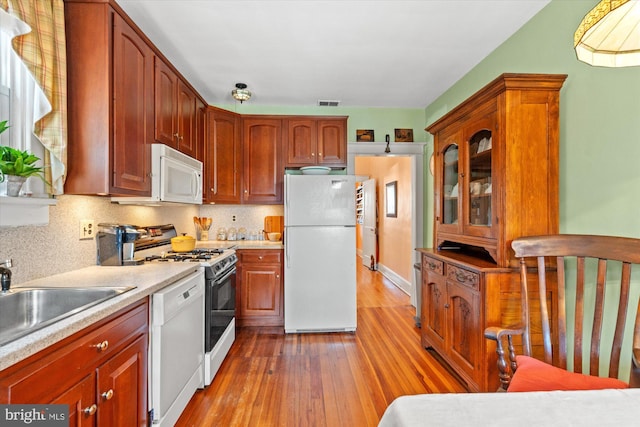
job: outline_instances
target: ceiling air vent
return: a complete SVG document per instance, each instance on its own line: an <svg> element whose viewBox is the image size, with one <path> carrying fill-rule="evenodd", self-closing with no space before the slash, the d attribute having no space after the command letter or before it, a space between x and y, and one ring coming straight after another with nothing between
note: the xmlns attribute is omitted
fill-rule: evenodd
<svg viewBox="0 0 640 427"><path fill-rule="evenodd" d="M318 106L325 106L332 107L336 107L339 105L340 101L334 100L318 100Z"/></svg>

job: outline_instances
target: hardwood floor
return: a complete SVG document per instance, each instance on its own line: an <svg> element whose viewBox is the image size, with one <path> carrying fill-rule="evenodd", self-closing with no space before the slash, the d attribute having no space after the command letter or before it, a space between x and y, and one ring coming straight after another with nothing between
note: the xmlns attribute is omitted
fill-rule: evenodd
<svg viewBox="0 0 640 427"><path fill-rule="evenodd" d="M376 426L387 406L398 396L408 394L451 392L466 392L465 388L428 352L421 347L419 332L413 321L414 311L407 296L378 272L372 272L358 263L358 324L356 333L308 334L284 334L283 328L243 328L239 330L234 345L211 385L195 394L179 420L176 426Z"/></svg>

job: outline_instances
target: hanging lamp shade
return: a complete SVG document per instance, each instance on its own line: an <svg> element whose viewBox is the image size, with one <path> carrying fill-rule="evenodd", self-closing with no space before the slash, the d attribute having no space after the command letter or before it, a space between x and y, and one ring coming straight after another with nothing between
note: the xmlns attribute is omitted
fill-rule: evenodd
<svg viewBox="0 0 640 427"><path fill-rule="evenodd" d="M640 66L640 0L602 0L584 17L574 35L574 45L578 59L591 65L609 67Z"/></svg>
<svg viewBox="0 0 640 427"><path fill-rule="evenodd" d="M247 85L243 83L236 83L236 89L232 90L232 94L233 98L241 102L242 103L247 100L251 98L251 92L247 89Z"/></svg>

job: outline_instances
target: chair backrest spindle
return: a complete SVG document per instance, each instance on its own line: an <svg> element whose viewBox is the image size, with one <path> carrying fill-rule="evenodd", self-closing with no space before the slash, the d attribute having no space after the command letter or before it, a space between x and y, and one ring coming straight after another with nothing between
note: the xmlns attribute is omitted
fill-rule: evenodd
<svg viewBox="0 0 640 427"><path fill-rule="evenodd" d="M631 315L628 310L635 310L634 345L640 344L640 301L629 298L637 298L640 292L632 290L632 269L634 264L640 264L640 239L606 236L578 235L552 235L527 237L514 240L512 245L516 256L520 258L523 299L523 313L526 331L523 340L524 354L535 356L560 368L567 369L567 354L569 346L567 340L566 306L568 297L574 298L573 351L573 371L593 375L600 375L600 360L606 356L603 351L610 352L610 363L603 375L618 377L623 352L621 348L627 320ZM575 263L575 292L565 293L567 285L566 275L565 266ZM540 309L541 331L536 331L528 319L532 309ZM526 262L527 258L537 258L537 287L532 281L535 274L528 269L534 265ZM530 293L535 291L539 294L539 307L531 307ZM607 347L604 337L613 332L612 348ZM589 366L583 365L584 351L589 351ZM543 337L532 340L531 335L540 333ZM617 292L619 296L615 302L609 301ZM620 280L612 280L619 274ZM583 344L583 338L591 341Z"/></svg>

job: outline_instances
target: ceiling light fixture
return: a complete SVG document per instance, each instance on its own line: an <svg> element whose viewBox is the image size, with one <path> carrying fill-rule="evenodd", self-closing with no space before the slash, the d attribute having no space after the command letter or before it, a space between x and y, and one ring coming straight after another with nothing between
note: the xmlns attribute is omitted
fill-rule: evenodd
<svg viewBox="0 0 640 427"><path fill-rule="evenodd" d="M610 67L640 66L640 0L602 0L584 17L574 35L574 45L578 59L591 65Z"/></svg>
<svg viewBox="0 0 640 427"><path fill-rule="evenodd" d="M231 94L232 94L233 98L237 100L241 103L250 99L252 95L252 93L247 89L247 85L243 83L236 83L236 89L232 90Z"/></svg>

